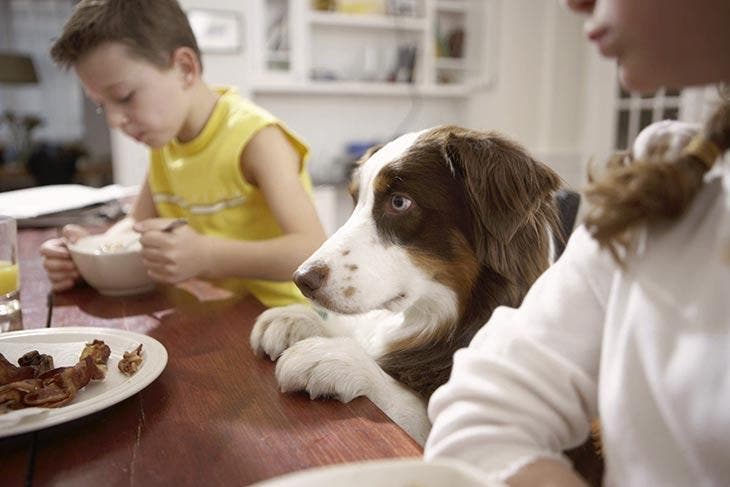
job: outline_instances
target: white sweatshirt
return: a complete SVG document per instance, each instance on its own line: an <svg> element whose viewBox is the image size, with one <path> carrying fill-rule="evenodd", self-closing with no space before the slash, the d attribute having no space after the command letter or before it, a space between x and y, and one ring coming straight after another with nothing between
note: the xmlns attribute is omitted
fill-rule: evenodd
<svg viewBox="0 0 730 487"><path fill-rule="evenodd" d="M579 445L588 437L590 419L600 415L606 469L605 485L638 486L730 486L730 170L727 162L715 168L685 216L673 226L655 227L641 235L639 250L623 272L581 227L572 237L563 256L533 286L519 309L500 307L468 347L456 353L451 380L434 393L428 408L433 427L425 448L425 458L455 457L484 469L491 478L503 480L521 466L540 457L557 458L560 451Z"/></svg>

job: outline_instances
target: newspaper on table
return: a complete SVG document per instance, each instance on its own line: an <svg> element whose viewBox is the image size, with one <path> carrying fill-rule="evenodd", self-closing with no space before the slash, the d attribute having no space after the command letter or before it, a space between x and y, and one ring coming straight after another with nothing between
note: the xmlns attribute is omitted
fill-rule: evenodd
<svg viewBox="0 0 730 487"><path fill-rule="evenodd" d="M136 194L139 188L114 185L97 188L75 184L43 186L0 193L0 214L16 218L20 227L32 227L61 226L67 223L92 224L116 220L125 213L119 200Z"/></svg>

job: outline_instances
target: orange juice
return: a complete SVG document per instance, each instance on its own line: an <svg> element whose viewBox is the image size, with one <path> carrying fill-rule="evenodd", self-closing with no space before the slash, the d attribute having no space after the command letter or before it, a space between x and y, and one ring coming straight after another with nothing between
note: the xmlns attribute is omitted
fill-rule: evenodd
<svg viewBox="0 0 730 487"><path fill-rule="evenodd" d="M19 286L19 278L18 265L7 261L0 261L0 296L18 290Z"/></svg>

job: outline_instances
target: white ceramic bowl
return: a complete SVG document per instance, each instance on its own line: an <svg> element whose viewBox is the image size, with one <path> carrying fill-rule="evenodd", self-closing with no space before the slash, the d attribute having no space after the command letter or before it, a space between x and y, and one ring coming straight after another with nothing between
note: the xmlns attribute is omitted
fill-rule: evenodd
<svg viewBox="0 0 730 487"><path fill-rule="evenodd" d="M442 460L427 462L420 459L392 459L388 460L369 461L321 467L295 472L254 484L252 487L313 487L336 486L359 487L445 487L507 487L505 483L486 480L486 475L467 464L453 460Z"/></svg>
<svg viewBox="0 0 730 487"><path fill-rule="evenodd" d="M67 245L73 260L84 280L97 290L100 294L112 296L132 295L146 292L154 288L154 283L148 275L142 261L141 246L136 239L139 235L127 233L114 235L92 235L83 237L74 243ZM124 246L130 242L135 242L130 245Z"/></svg>

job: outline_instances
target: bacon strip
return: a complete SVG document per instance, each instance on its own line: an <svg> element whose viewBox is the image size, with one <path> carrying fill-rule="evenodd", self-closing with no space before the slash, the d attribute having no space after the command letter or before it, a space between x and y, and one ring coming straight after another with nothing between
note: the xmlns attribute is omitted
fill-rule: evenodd
<svg viewBox="0 0 730 487"><path fill-rule="evenodd" d="M8 413L10 410L21 409L27 406L23 402L25 395L38 389L42 386L42 380L38 379L27 379L25 380L17 381L6 385L0 386L0 414Z"/></svg>
<svg viewBox="0 0 730 487"><path fill-rule="evenodd" d="M33 378L35 375L34 368L27 366L19 367L14 365L10 362L0 353L0 385L2 385L17 381Z"/></svg>
<svg viewBox="0 0 730 487"><path fill-rule="evenodd" d="M33 367L36 373L34 377L36 377L54 368L53 359L50 355L45 354L41 354L36 350L27 353L18 359L18 364L21 366L28 366Z"/></svg>
<svg viewBox="0 0 730 487"><path fill-rule="evenodd" d="M14 365L10 362L0 353L0 385L8 384L13 382L37 377L43 373L53 368L53 360L51 356L45 354L41 354L35 350L27 353L18 359L19 367Z"/></svg>
<svg viewBox="0 0 730 487"><path fill-rule="evenodd" d="M95 340L86 345L80 356L78 363L70 367L61 367L49 370L43 373L36 378L17 381L0 386L0 414L13 409L19 409L31 406L52 408L62 406L73 400L77 392L84 387L92 380L103 380L107 370L107 362L110 355L110 349L103 341Z"/></svg>

